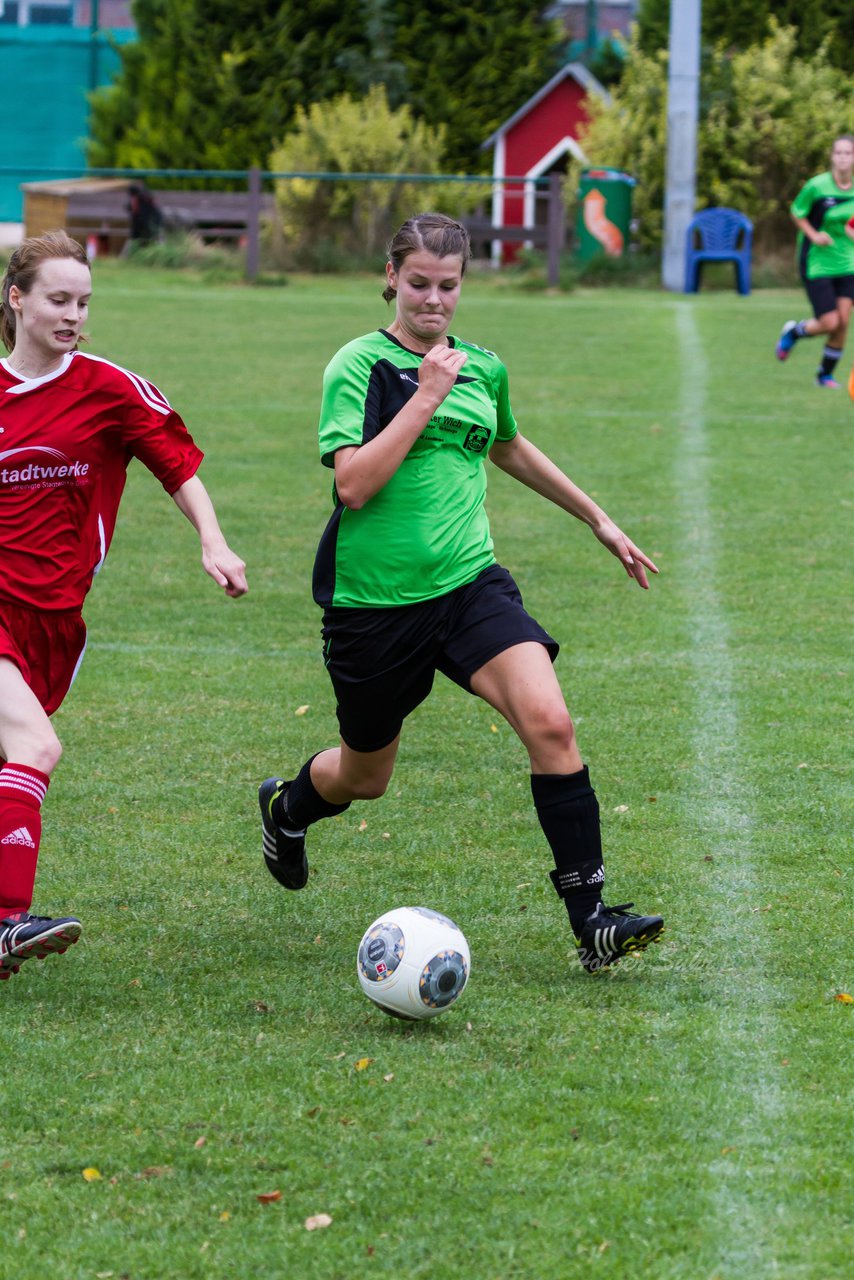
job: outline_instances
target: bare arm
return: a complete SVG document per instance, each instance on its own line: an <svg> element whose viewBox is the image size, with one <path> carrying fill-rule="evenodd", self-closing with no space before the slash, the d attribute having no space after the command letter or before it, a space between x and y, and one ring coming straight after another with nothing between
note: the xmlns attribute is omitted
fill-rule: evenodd
<svg viewBox="0 0 854 1280"><path fill-rule="evenodd" d="M646 590L649 585L645 569L657 574L657 566L614 523L601 508L540 450L518 432L512 440L495 442L490 452L490 458L501 470L588 525L596 536L623 564L628 576Z"/></svg>
<svg viewBox="0 0 854 1280"><path fill-rule="evenodd" d="M833 244L833 239L827 232L816 230L806 218L792 215L795 224L799 230L809 240L816 246L829 246Z"/></svg>
<svg viewBox="0 0 854 1280"><path fill-rule="evenodd" d="M453 386L458 372L467 359L464 352L445 346L433 347L424 357L419 372L419 388L384 430L364 445L341 448L335 453L335 484L339 499L350 509L359 509L383 487L398 469L409 451Z"/></svg>
<svg viewBox="0 0 854 1280"><path fill-rule="evenodd" d="M228 546L220 529L212 502L199 476L193 476L172 495L177 506L195 528L200 538L203 568L230 597L239 597L248 590L245 573L245 564Z"/></svg>

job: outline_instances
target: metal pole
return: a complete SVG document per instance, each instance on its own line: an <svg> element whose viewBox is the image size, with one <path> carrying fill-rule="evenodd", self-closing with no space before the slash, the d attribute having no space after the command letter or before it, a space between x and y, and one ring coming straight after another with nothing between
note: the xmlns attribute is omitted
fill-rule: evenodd
<svg viewBox="0 0 854 1280"><path fill-rule="evenodd" d="M671 0L670 21L667 143L662 280L665 288L674 291L685 290L685 256L687 228L695 210L696 167L701 0Z"/></svg>
<svg viewBox="0 0 854 1280"><path fill-rule="evenodd" d="M548 286L558 287L560 275L560 257L565 241L565 226L561 179L559 173L552 173L549 177L547 238L548 272Z"/></svg>
<svg viewBox="0 0 854 1280"><path fill-rule="evenodd" d="M598 44L598 23L597 0L587 0L586 17L586 35L584 61L589 65L595 54Z"/></svg>
<svg viewBox="0 0 854 1280"><path fill-rule="evenodd" d="M259 265L261 198L261 170L257 167L252 167L248 174L248 200L247 223L246 262L245 270L247 279L253 280L257 277Z"/></svg>
<svg viewBox="0 0 854 1280"><path fill-rule="evenodd" d="M90 17L90 29L89 90L93 92L98 88L98 82L99 72L98 68L99 10L99 0L91 0Z"/></svg>

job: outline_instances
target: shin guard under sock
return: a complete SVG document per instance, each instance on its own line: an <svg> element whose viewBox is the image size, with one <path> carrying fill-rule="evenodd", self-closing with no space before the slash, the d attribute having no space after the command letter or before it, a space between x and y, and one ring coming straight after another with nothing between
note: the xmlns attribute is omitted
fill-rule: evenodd
<svg viewBox="0 0 854 1280"><path fill-rule="evenodd" d="M0 769L0 920L31 907L41 832L41 818L40 809L49 784L48 776L30 767L9 762Z"/></svg>
<svg viewBox="0 0 854 1280"><path fill-rule="evenodd" d="M556 869L550 876L556 890L565 903L574 932L578 935L584 921L601 899L604 883L604 871L598 802L586 766L576 773L557 775L535 774L531 776L531 789L539 821L553 853Z"/></svg>
<svg viewBox="0 0 854 1280"><path fill-rule="evenodd" d="M280 801L273 805L273 816L275 821L287 826L300 830L321 819L343 813L349 806L349 802L337 805L325 800L316 789L311 779L310 770L314 755L304 765L293 781L289 783L285 806Z"/></svg>
<svg viewBox="0 0 854 1280"><path fill-rule="evenodd" d="M832 377L839 361L843 353L841 349L837 349L827 345L823 350L821 363L817 371L817 377Z"/></svg>

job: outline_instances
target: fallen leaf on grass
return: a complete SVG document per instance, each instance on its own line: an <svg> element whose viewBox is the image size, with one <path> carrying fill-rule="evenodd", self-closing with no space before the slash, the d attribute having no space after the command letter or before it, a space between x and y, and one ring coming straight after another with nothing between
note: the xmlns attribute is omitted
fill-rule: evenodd
<svg viewBox="0 0 854 1280"><path fill-rule="evenodd" d="M490 725L490 732L498 734L498 729L497 727L494 723Z"/></svg>
<svg viewBox="0 0 854 1280"><path fill-rule="evenodd" d="M365 831L369 825L365 819L362 819L359 825L358 830L361 832Z"/></svg>
<svg viewBox="0 0 854 1280"><path fill-rule="evenodd" d="M135 1175L137 1179L144 1180L166 1176L173 1172L172 1168L168 1166L151 1166L144 1169Z"/></svg>
<svg viewBox="0 0 854 1280"><path fill-rule="evenodd" d="M363 1071L372 1063L373 1059L369 1057L363 1057L355 1062L354 1066L355 1070L360 1072Z"/></svg>
<svg viewBox="0 0 854 1280"><path fill-rule="evenodd" d="M198 1149L204 1146L206 1142L206 1138L203 1134L194 1142L194 1147Z"/></svg>
<svg viewBox="0 0 854 1280"><path fill-rule="evenodd" d="M311 1231L328 1227L332 1224L332 1217L326 1213L322 1213L308 1217L305 1221L304 1226L306 1230Z"/></svg>
<svg viewBox="0 0 854 1280"><path fill-rule="evenodd" d="M275 1202L282 1199L282 1192L278 1189L268 1193L260 1193L256 1195L256 1198L259 1203L266 1204Z"/></svg>
<svg viewBox="0 0 854 1280"><path fill-rule="evenodd" d="M845 1004L854 1004L854 997L850 994L846 992L840 992L833 998L838 1002Z"/></svg>
<svg viewBox="0 0 854 1280"><path fill-rule="evenodd" d="M223 1211L219 1216L219 1222L226 1222L230 1220L231 1215L229 1211Z"/></svg>
<svg viewBox="0 0 854 1280"><path fill-rule="evenodd" d="M294 712L295 716L302 716L306 714L310 707L310 704L304 704L297 708Z"/></svg>
<svg viewBox="0 0 854 1280"><path fill-rule="evenodd" d="M82 1176L86 1182L92 1182L103 1179L99 1170L95 1167L87 1167L82 1170Z"/></svg>
<svg viewBox="0 0 854 1280"><path fill-rule="evenodd" d="M383 1076L384 1082L389 1083L395 1079L394 1073L389 1073Z"/></svg>
<svg viewBox="0 0 854 1280"><path fill-rule="evenodd" d="M629 811L629 806L624 804L620 804L622 805L615 806L613 810L614 813L625 813Z"/></svg>

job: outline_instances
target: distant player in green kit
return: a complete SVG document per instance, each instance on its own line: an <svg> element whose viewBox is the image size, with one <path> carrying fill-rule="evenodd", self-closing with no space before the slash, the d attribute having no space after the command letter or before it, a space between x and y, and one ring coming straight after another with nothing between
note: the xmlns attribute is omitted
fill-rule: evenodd
<svg viewBox="0 0 854 1280"><path fill-rule="evenodd" d="M807 182L791 205L791 212L799 233L799 263L801 275L815 318L785 322L776 349L777 359L785 362L797 341L807 337L824 336L825 344L815 383L822 388L839 389L835 371L843 350L854 297L854 242L846 231L846 225L854 212L854 137L845 134L835 140L832 147L830 171L817 175Z"/></svg>
<svg viewBox="0 0 854 1280"><path fill-rule="evenodd" d="M397 303L394 322L351 342L335 355L325 372L319 432L321 459L334 473L334 510L319 545L314 572L314 599L323 609L324 658L336 693L341 744L312 756L292 780L269 778L259 787L264 859L273 877L290 890L307 884L306 830L311 824L384 793L392 775L404 719L428 696L437 670L502 713L529 752L534 806L557 865L551 880L567 908L581 964L591 973L658 939L663 919L603 905L604 873L597 802L552 665L559 646L526 611L512 576L496 563L485 506L486 459L588 525L639 586L646 588L653 563L584 492L518 431L510 403L507 372L497 355L449 335L470 251L466 229L446 216L427 212L405 222L390 245L385 299Z"/></svg>

